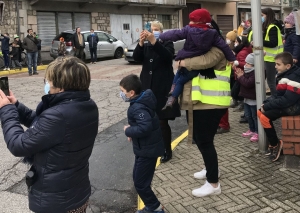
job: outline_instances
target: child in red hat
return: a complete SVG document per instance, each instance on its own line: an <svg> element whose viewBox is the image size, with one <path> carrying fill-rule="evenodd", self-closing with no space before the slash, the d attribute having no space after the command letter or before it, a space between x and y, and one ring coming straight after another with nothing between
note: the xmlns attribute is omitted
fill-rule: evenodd
<svg viewBox="0 0 300 213"><path fill-rule="evenodd" d="M186 39L183 49L179 51L175 59L177 61L202 55L206 53L214 46L222 50L227 60L231 62L235 61L235 57L231 50L224 40L220 34L219 30L214 29L211 27L211 23L215 23L212 19L210 13L204 8L195 10L189 14L190 23L181 30L172 30L159 35L159 39L165 41L169 40L174 42L180 40ZM174 78L173 83L168 100L163 110L167 109L168 107L172 107L173 104L177 99L183 90L184 84L200 74L208 78L215 78L214 69L210 68L206 70L197 70L189 71L183 67L179 67L175 77Z"/></svg>

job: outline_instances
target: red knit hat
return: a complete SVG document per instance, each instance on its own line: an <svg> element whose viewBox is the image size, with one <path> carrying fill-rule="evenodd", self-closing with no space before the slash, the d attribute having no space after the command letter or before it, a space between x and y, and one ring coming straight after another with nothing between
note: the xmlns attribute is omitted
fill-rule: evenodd
<svg viewBox="0 0 300 213"><path fill-rule="evenodd" d="M204 23L202 24L210 23L212 19L211 20L210 12L209 14L208 10L204 9L199 9L195 10L189 14L189 17L190 21Z"/></svg>

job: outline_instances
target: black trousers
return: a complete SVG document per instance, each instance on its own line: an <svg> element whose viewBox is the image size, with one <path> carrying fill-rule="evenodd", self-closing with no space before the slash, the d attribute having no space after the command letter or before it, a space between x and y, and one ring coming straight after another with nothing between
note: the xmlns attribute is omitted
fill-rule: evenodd
<svg viewBox="0 0 300 213"><path fill-rule="evenodd" d="M193 133L194 133L193 137L203 158L207 172L206 176L209 183L218 183L218 162L217 153L214 144L214 137L216 133L220 121L222 117L226 112L227 108L223 109L196 110L193 111Z"/></svg>
<svg viewBox="0 0 300 213"><path fill-rule="evenodd" d="M97 60L97 47L93 47L93 48L90 47L91 62L96 62Z"/></svg>
<svg viewBox="0 0 300 213"><path fill-rule="evenodd" d="M273 121L281 117L289 115L287 113L281 110L277 109L272 109L274 110L270 110L263 112L263 113L259 110L257 114L260 121L263 127L266 134L268 140L271 146L278 146L276 145L280 142L279 141L276 131L274 127Z"/></svg>
<svg viewBox="0 0 300 213"><path fill-rule="evenodd" d="M83 62L84 58L84 47L80 47L78 50L76 47L75 52L75 57L76 57L82 60Z"/></svg>
<svg viewBox="0 0 300 213"><path fill-rule="evenodd" d="M151 211L153 211L159 207L160 203L151 188L151 184L154 174L157 158L149 158L137 156L135 156L135 161L133 171L133 178L135 189L147 208Z"/></svg>

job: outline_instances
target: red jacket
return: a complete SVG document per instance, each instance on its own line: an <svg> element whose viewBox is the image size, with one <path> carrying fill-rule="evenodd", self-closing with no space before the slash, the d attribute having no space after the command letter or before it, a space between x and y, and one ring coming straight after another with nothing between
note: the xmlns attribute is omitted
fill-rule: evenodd
<svg viewBox="0 0 300 213"><path fill-rule="evenodd" d="M236 67L243 69L242 70L244 69L244 65L246 64L245 60L248 54L252 53L252 49L251 44L249 47L245 47L236 55L236 59L239 63L240 64Z"/></svg>

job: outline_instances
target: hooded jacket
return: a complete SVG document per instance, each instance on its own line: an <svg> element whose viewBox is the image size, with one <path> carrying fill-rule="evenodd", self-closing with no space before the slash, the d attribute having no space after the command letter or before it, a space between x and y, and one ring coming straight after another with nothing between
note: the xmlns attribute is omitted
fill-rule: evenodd
<svg viewBox="0 0 300 213"><path fill-rule="evenodd" d="M299 66L300 64L300 36L296 34L295 28L291 28L285 31L289 31L285 34L284 51L286 52L290 52L292 54L293 58L293 59L297 59L298 61L296 65Z"/></svg>
<svg viewBox="0 0 300 213"><path fill-rule="evenodd" d="M29 207L33 212L54 213L52 212L63 213L78 208L85 204L91 194L91 188L89 178L89 165L88 161L91 154L96 136L98 132L98 109L94 101L90 99L90 95L89 91L66 91L52 95L46 95L42 97L42 101L38 106L36 111L30 110L22 104L18 102L14 105L10 104L5 106L0 109L0 115L4 138L8 148L13 155L19 157L24 157L33 156L33 167L36 171L37 179L28 194L29 198ZM20 124L24 124L28 129L24 132L23 128Z"/></svg>
<svg viewBox="0 0 300 213"><path fill-rule="evenodd" d="M300 113L300 68L296 66L293 66L292 68L287 71L283 73L278 74L276 81L278 82L276 90L277 90L277 95L275 98L271 98L267 99L264 103L263 108L266 111L274 109L278 109L283 110L289 115L299 115Z"/></svg>
<svg viewBox="0 0 300 213"><path fill-rule="evenodd" d="M180 30L171 30L161 34L159 38L164 41L168 41L169 40L174 42L180 40L186 39L183 49L179 51L175 59L176 60L182 60L186 58L190 58L202 55L206 53L214 46L222 50L225 56L228 61L234 61L235 57L231 50L224 40L223 40L215 29L209 29L205 30L201 28L191 27L188 25Z"/></svg>
<svg viewBox="0 0 300 213"><path fill-rule="evenodd" d="M152 158L158 157L164 155L164 144L160 127L159 119L155 111L156 109L156 99L152 91L148 89L130 101L130 105L127 112L128 120L129 127L125 130L125 135L131 138L133 146L133 151L136 156Z"/></svg>

